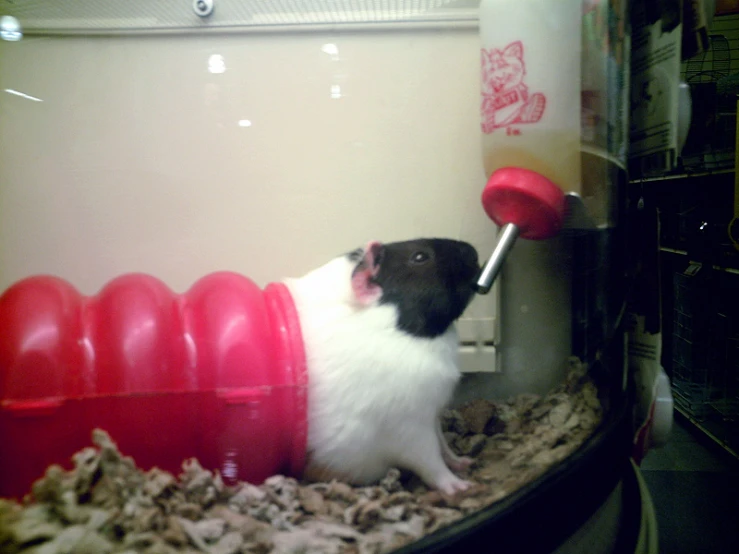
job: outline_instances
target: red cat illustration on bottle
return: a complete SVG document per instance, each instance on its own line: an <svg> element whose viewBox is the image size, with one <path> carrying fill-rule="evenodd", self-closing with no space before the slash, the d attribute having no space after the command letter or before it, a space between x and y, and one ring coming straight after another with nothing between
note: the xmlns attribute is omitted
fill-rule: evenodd
<svg viewBox="0 0 739 554"><path fill-rule="evenodd" d="M495 129L502 128L515 124L537 123L543 115L546 104L546 97L541 93L530 94L528 88L524 83L526 71L523 55L523 45L521 41L515 41L501 50L495 49L481 50L482 77L482 131L487 134L492 133Z"/></svg>

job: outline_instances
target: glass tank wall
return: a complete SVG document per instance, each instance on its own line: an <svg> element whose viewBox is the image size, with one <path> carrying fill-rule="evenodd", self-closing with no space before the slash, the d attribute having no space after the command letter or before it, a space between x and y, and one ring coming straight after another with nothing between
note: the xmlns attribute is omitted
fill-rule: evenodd
<svg viewBox="0 0 739 554"><path fill-rule="evenodd" d="M367 2L359 1L263 2L220 0L149 2L106 1L1 3L5 40L0 41L0 282L0 320L5 336L0 353L0 431L14 446L0 454L6 481L0 496L20 498L53 462L70 473L51 471L33 487L34 502L61 505L74 489L76 510L131 506L129 519L107 520L93 536L109 552L142 530L154 531L148 541L176 547L179 539L209 546L231 540L245 551L311 541L319 551L384 551L436 541L443 530L494 519L600 440L621 416L625 386L624 334L619 328L624 309L626 254L623 231L629 44L626 2L483 1ZM329 471L308 482L302 461L311 462L315 359L301 304L269 284L303 275L358 247L374 253L370 240L386 244L428 236L470 242L483 266L497 243L499 227L483 210L480 197L492 173L509 164L536 171L559 187L562 220L551 237L516 239L489 294L477 294L459 320L453 349L462 377L442 387L451 401L441 413L440 450L461 484L455 501L446 499L411 468L390 469L377 481L356 484ZM249 294L248 310L264 310L253 325L268 338L247 345L231 327L205 328ZM125 502L138 494L180 518L146 526L137 522L145 505ZM27 515L8 506L0 539L22 552L16 525ZM222 429L255 429L255 444L223 446ZM197 282L217 271L237 276L200 295ZM242 454L260 468L253 485L238 484L245 479ZM401 383L407 352L402 351L388 380ZM14 287L34 276L53 276L28 292ZM211 347L218 380L198 360ZM143 273L154 279L142 285L116 278ZM510 22L505 33L493 15L502 8ZM117 448L142 468L138 474L121 459ZM610 452L627 456L621 434ZM125 402L146 396L152 401L144 409ZM126 491L112 487L114 475L124 476ZM227 310L207 303L222 293ZM357 387L373 387L357 369ZM526 27L524 8L540 19ZM148 471L157 464L175 477ZM538 159L556 145L563 153ZM238 531L246 516L254 529ZM24 480L9 476L24 467Z"/></svg>

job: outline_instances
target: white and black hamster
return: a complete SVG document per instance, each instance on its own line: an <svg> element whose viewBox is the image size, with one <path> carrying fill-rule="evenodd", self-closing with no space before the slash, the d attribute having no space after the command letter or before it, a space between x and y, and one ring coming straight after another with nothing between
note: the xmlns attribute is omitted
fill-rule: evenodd
<svg viewBox="0 0 739 554"><path fill-rule="evenodd" d="M458 365L458 339L454 324L475 294L474 281L480 270L476 249L468 243L449 239L430 238L383 244L374 240L365 247L338 257L301 278L286 281L297 307L305 345L309 380L308 407L308 463L306 475L340 478L354 484L369 484L382 478L391 466L413 471L428 485L450 495L470 485L452 472L466 469L472 460L455 456L442 435L439 417L450 400L460 376Z"/></svg>

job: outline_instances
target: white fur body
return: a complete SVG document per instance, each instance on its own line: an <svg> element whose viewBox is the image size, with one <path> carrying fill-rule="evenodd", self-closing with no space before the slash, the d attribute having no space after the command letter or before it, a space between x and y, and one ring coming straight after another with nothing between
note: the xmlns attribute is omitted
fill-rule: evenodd
<svg viewBox="0 0 739 554"><path fill-rule="evenodd" d="M468 460L455 457L444 441L439 422L440 413L449 402L459 379L457 332L452 325L445 334L432 339L416 337L396 329L397 311L392 304L379 305L377 301L367 306L358 302L352 290L351 275L356 263L345 257L339 257L299 279L285 280L298 309L307 360L309 384L308 407L308 448L312 463L342 475L358 484L366 484L382 478L391 466L412 470L431 486L450 493L466 488L467 484L451 472L447 463L458 469L466 466Z"/></svg>

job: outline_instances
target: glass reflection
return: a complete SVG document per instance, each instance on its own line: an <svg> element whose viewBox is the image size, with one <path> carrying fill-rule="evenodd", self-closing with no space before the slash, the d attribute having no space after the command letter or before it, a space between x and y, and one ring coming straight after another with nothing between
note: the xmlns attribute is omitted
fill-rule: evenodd
<svg viewBox="0 0 739 554"><path fill-rule="evenodd" d="M39 98L17 91L13 89L4 89L4 92L24 98L30 100L38 102L43 102L43 100Z"/></svg>
<svg viewBox="0 0 739 554"><path fill-rule="evenodd" d="M15 17L8 15L0 17L0 39L8 41L19 41L22 37L21 27L18 21Z"/></svg>
<svg viewBox="0 0 739 554"><path fill-rule="evenodd" d="M209 57L208 62L208 69L210 73L218 74L225 73L226 69L225 61L222 55L214 54Z"/></svg>

